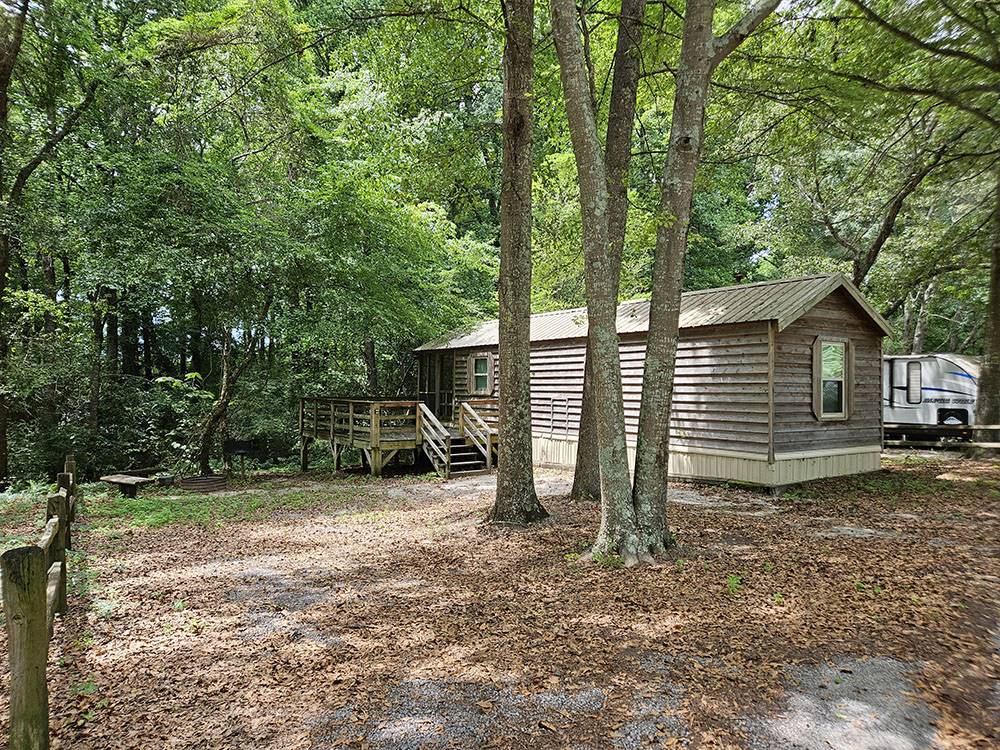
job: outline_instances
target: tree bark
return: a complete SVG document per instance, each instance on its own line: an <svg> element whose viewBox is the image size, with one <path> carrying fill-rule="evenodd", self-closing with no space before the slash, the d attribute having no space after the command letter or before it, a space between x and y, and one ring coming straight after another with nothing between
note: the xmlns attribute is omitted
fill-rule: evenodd
<svg viewBox="0 0 1000 750"><path fill-rule="evenodd" d="M116 375L119 371L119 360L120 342L119 325L118 304L119 298L117 290L111 288L107 293L108 310L107 315L107 330L106 339L108 367L109 374Z"/></svg>
<svg viewBox="0 0 1000 750"><path fill-rule="evenodd" d="M373 397L379 395L379 385L377 364L374 339L368 338L363 342L362 352L365 363L366 369L368 393Z"/></svg>
<svg viewBox="0 0 1000 750"><path fill-rule="evenodd" d="M621 385L619 346L616 324L617 311L616 276L609 241L607 173L598 135L573 0L551 0L553 36L557 52L569 126L579 181L589 333L592 355L593 394L596 413L602 505L600 526L593 550L594 554L618 554L629 566L637 561L638 545L634 510L631 503Z"/></svg>
<svg viewBox="0 0 1000 750"><path fill-rule="evenodd" d="M125 375L136 376L140 375L139 345L140 323L138 315L127 307L123 312L121 319L121 341L122 371Z"/></svg>
<svg viewBox="0 0 1000 750"><path fill-rule="evenodd" d="M578 502L598 502L601 498L601 482L599 460L596 406L594 396L594 385L592 345L589 338L586 347L584 377L582 396L580 422L577 438L577 450L571 495L571 499Z"/></svg>
<svg viewBox="0 0 1000 750"><path fill-rule="evenodd" d="M1000 425L1000 166L995 171L994 202L991 225L991 252L990 281L987 306L984 353L981 359L975 422L981 425ZM1000 430L977 430L975 437L976 442L1000 442Z"/></svg>
<svg viewBox="0 0 1000 750"><path fill-rule="evenodd" d="M152 315L148 310L144 310L141 317L142 353L143 374L146 380L152 380L154 371L155 330Z"/></svg>
<svg viewBox="0 0 1000 750"><path fill-rule="evenodd" d="M640 65L640 49L646 0L623 0L618 30L605 147L605 158L608 198L608 231L611 272L614 283L614 297L617 303L620 286L620 274L628 212L628 182ZM575 500L596 500L600 498L600 479L593 389L592 346L588 340L582 399L580 429L578 435L576 463L571 497Z"/></svg>
<svg viewBox="0 0 1000 750"><path fill-rule="evenodd" d="M930 308L936 287L936 280L931 280L924 289L919 310L917 314L911 348L911 354L923 354L924 348L930 315Z"/></svg>
<svg viewBox="0 0 1000 750"><path fill-rule="evenodd" d="M534 485L531 433L530 367L531 259L533 152L533 52L534 0L507 0L503 5L506 36L503 58L504 82L503 107L503 152L501 173L499 315L500 415L496 498L489 517L492 522L523 525L545 518L548 514L539 502Z"/></svg>
<svg viewBox="0 0 1000 750"><path fill-rule="evenodd" d="M660 210L664 219L658 229L654 259L646 356L637 440L633 496L645 543L653 554L664 551L669 542L666 521L666 499L669 462L669 424L678 336L684 260L695 176L703 140L705 112L714 51L712 27L715 0L689 0L686 6L682 44L678 68L667 158L662 180Z"/></svg>
<svg viewBox="0 0 1000 750"><path fill-rule="evenodd" d="M686 5L680 58L675 76L676 87L667 156L662 180L660 209L663 220L658 229L655 249L646 354L637 441L633 496L642 552L656 555L672 543L667 522L667 484L669 472L669 433L675 362L679 336L679 323L684 263L695 178L704 137L705 115L712 73L719 63L738 46L778 6L778 0L765 0L752 7L723 37L714 37L712 29L716 0L689 0Z"/></svg>

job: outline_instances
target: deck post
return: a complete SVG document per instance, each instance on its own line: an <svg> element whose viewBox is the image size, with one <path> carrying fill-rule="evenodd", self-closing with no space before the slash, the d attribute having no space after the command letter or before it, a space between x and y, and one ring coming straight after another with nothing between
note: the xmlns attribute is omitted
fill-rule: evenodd
<svg viewBox="0 0 1000 750"><path fill-rule="evenodd" d="M348 434L349 444L353 445L354 435L354 401L348 401L348 420L349 424L348 429Z"/></svg>
<svg viewBox="0 0 1000 750"><path fill-rule="evenodd" d="M380 405L377 403L373 403L370 408L370 429L371 473L376 477L381 476L382 470L382 453L380 443Z"/></svg>
<svg viewBox="0 0 1000 750"><path fill-rule="evenodd" d="M415 403L415 445L419 447L422 443L422 436L423 422L422 411L420 408L420 403L419 401Z"/></svg>
<svg viewBox="0 0 1000 750"><path fill-rule="evenodd" d="M312 438L306 435L301 435L300 452L300 468L302 472L308 471L308 456L309 446L312 440Z"/></svg>
<svg viewBox="0 0 1000 750"><path fill-rule="evenodd" d="M318 437L318 408L319 398L313 400L312 419L313 417L312 432L312 437L314 438Z"/></svg>

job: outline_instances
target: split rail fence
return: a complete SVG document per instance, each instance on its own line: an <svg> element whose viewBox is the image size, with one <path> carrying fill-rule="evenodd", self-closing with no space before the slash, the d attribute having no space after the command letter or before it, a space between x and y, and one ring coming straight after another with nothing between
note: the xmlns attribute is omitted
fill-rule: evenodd
<svg viewBox="0 0 1000 750"><path fill-rule="evenodd" d="M67 609L67 571L66 550L72 548L71 529L80 494L76 484L76 466L73 456L67 456L63 472L57 475L58 491L47 497L45 529L37 543L9 550L0 555L0 592L6 624L10 673L9 734L8 747L12 750L46 750L49 746L49 713L46 668L55 614L65 616Z"/></svg>

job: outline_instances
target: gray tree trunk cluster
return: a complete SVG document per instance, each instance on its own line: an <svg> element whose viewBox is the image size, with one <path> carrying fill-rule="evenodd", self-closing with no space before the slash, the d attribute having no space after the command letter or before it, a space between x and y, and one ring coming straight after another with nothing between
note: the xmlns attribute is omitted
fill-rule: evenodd
<svg viewBox="0 0 1000 750"><path fill-rule="evenodd" d="M611 172L612 132L633 128L635 91L624 84L617 94L631 97L631 106L616 109L613 92L605 156L602 152L575 7L572 0L551 0L552 24L579 181L589 325L585 390L577 468L583 471L574 488L574 497L594 496L593 477L600 476L601 524L592 554L619 554L628 566L666 551L671 542L666 513L670 409L678 335L684 259L696 171L704 134L705 114L712 72L778 5L778 0L759 2L720 38L713 34L715 0L689 0L686 7L680 60L675 73L676 89L668 150L661 186L662 219L655 248L649 326L633 484L629 479L616 322L618 283L627 201L618 203L622 215L614 215L614 195L625 197L628 161L614 177ZM617 53L625 49L624 61L635 60L634 78L638 78L638 49L643 6L639 5L634 26L623 3ZM627 83L630 71L624 68L621 76ZM621 61L616 53L616 79Z"/></svg>

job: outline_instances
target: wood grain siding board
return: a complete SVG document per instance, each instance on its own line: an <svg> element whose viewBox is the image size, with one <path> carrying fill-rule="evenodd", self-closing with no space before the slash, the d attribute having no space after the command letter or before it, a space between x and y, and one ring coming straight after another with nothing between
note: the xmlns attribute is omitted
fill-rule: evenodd
<svg viewBox="0 0 1000 750"><path fill-rule="evenodd" d="M768 439L767 412L767 377L768 345L766 324L755 324L686 330L679 344L675 385L675 404L671 426L671 441L676 446L690 446L766 454ZM532 387L532 425L536 434L576 438L579 427L585 359L585 342L580 339L556 342L535 342L531 357ZM634 441L637 431L645 357L645 336L641 334L622 336L620 344L624 408L627 438ZM738 410L731 409L732 402L741 404Z"/></svg>
<svg viewBox="0 0 1000 750"><path fill-rule="evenodd" d="M777 335L774 356L774 449L779 458L783 452L868 446L879 443L881 412L881 392L879 383L881 375L881 332L843 291L838 289ZM813 379L812 348L817 338L824 336L850 340L853 350L853 411L847 420L819 421L812 412ZM850 463L845 459L837 464L841 467Z"/></svg>

